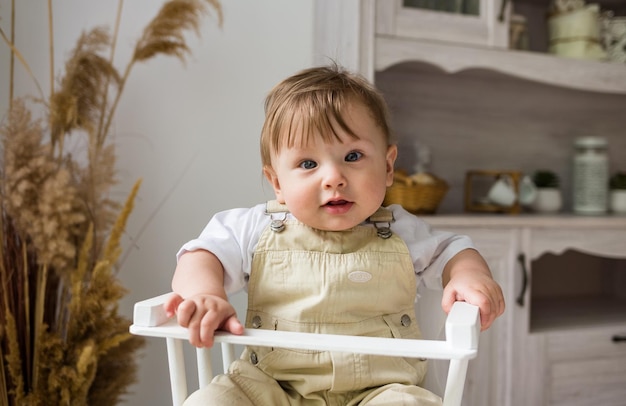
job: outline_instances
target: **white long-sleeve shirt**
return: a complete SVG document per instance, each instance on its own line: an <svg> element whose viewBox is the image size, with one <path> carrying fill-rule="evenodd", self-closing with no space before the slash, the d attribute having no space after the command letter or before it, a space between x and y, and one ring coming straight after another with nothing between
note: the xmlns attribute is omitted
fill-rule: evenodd
<svg viewBox="0 0 626 406"><path fill-rule="evenodd" d="M246 275L250 275L253 254L261 234L272 220L266 212L266 203L249 208L239 208L219 212L210 220L198 238L191 240L182 246L177 255L177 259L186 252L200 249L211 251L221 262L225 270L224 285L227 293L231 294L248 287ZM418 217L408 212L398 205L392 205L387 208L392 211L394 220L391 224L391 230L405 241L412 259L419 286L422 282L428 289L442 289L442 272L447 261L462 250L474 247L469 237L446 232L432 230L430 226ZM287 214L288 220L292 214Z"/></svg>

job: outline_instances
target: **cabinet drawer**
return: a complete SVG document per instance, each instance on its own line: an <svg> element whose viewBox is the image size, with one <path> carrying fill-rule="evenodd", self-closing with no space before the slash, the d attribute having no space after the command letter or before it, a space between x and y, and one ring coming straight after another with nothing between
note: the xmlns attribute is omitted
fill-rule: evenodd
<svg viewBox="0 0 626 406"><path fill-rule="evenodd" d="M576 329L546 334L546 347L547 365L545 385L545 397L549 405L577 406L590 405L617 406L623 405L626 394L626 342L613 342L613 336L626 336L626 324L618 324L614 326L590 329Z"/></svg>
<svg viewBox="0 0 626 406"><path fill-rule="evenodd" d="M550 363L564 360L589 359L601 357L613 358L624 357L626 360L626 342L614 342L613 337L617 336L622 337L626 337L626 324L619 324L614 326L590 329L577 329L548 333L546 339L546 355Z"/></svg>
<svg viewBox="0 0 626 406"><path fill-rule="evenodd" d="M593 359L557 362L550 366L546 383L546 394L549 405L576 406L598 405L607 406L623 406L626 395L626 356L620 357L598 357Z"/></svg>

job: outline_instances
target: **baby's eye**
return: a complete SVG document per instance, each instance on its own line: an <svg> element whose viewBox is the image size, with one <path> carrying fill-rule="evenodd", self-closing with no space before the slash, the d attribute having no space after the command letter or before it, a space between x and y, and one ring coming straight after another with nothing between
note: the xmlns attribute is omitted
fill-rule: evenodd
<svg viewBox="0 0 626 406"><path fill-rule="evenodd" d="M304 160L306 161L302 161L299 166L303 169L313 169L317 167L317 163L315 161L309 160Z"/></svg>
<svg viewBox="0 0 626 406"><path fill-rule="evenodd" d="M353 152L348 153L345 158L345 161L349 162L353 162L359 160L362 156L363 154L359 152L355 151L351 151Z"/></svg>

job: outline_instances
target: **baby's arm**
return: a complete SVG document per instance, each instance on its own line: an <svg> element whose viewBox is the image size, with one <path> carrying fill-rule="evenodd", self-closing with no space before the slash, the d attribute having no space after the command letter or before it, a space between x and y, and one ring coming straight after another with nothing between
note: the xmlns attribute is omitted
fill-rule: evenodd
<svg viewBox="0 0 626 406"><path fill-rule="evenodd" d="M501 288L493 278L487 264L481 255L473 249L466 249L458 253L447 262L443 272L443 282L444 288L442 304L444 310L447 314L455 301L464 301L479 306L481 318L481 329L485 330L490 327L494 320L504 312L505 304Z"/></svg>
<svg viewBox="0 0 626 406"><path fill-rule="evenodd" d="M191 344L197 347L209 347L213 345L214 331L219 330L225 330L235 334L243 334L243 327L237 318L236 311L229 302L224 287L224 269L218 258L210 252L205 250L197 250L184 253L179 259L172 282L172 287L174 292L164 305L166 311L169 316L176 314L180 325L189 329Z"/></svg>

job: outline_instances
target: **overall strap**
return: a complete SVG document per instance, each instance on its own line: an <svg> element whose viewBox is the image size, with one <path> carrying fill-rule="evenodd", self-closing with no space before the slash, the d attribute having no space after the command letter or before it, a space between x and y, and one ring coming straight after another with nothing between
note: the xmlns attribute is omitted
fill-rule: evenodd
<svg viewBox="0 0 626 406"><path fill-rule="evenodd" d="M265 213L269 215L273 214L274 213L288 213L289 211L286 205L280 203L276 200L270 200L266 202L266 204Z"/></svg>
<svg viewBox="0 0 626 406"><path fill-rule="evenodd" d="M369 223L373 223L382 222L391 223L395 221L392 211L386 208L382 207L381 207L367 220Z"/></svg>
<svg viewBox="0 0 626 406"><path fill-rule="evenodd" d="M380 207L375 213L366 220L367 223L373 224L377 231L377 235L383 239L387 239L391 237L392 233L390 226L395 220L393 216L393 212L386 208Z"/></svg>
<svg viewBox="0 0 626 406"><path fill-rule="evenodd" d="M390 226L395 220L392 211L381 206L375 213L366 220L366 223L373 224L377 231L378 236L384 239L391 237L392 233ZM275 232L282 232L285 228L285 224L286 216L289 211L286 205L282 204L275 200L271 200L266 203L265 213L271 217L270 228Z"/></svg>

